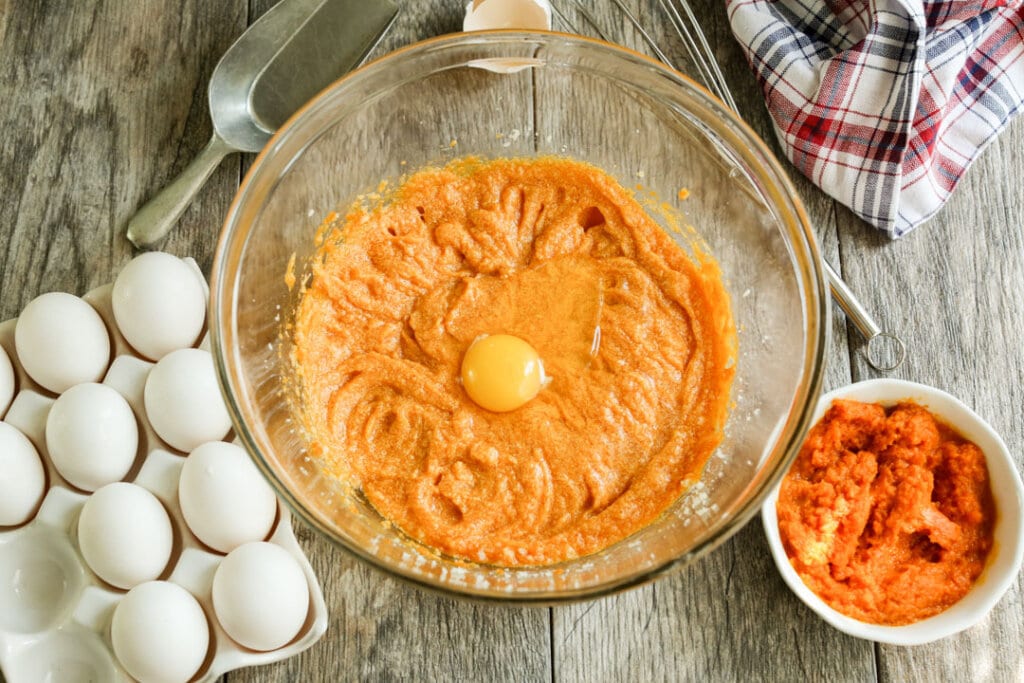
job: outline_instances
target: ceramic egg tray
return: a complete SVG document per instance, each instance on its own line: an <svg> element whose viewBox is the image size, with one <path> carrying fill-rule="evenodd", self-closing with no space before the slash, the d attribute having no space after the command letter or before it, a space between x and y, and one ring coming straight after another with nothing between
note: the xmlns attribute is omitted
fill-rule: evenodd
<svg viewBox="0 0 1024 683"><path fill-rule="evenodd" d="M64 481L48 457L44 438L47 413L56 398L33 381L19 365L15 351L14 334L16 319L0 323L0 342L14 365L18 393L2 418L30 438L43 460L48 487L32 520L18 527L0 527L0 671L8 683L44 681L132 681L114 656L109 635L113 610L126 593L103 582L89 568L79 551L76 528L79 514L89 495ZM174 544L170 562L160 578L179 584L199 600L211 629L208 655L193 681L212 681L229 670L282 660L311 646L326 632L327 611L317 578L295 538L288 511L278 502L277 518L267 540L284 548L298 561L309 583L310 602L307 618L298 635L286 646L266 653L249 650L233 642L217 622L211 598L214 573L224 556L202 545L190 531L182 515L177 496L178 481L185 457L160 440L144 415L143 389L152 363L137 356L118 331L111 309L111 284L94 290L83 296L101 315L110 335L113 360L102 382L120 392L132 407L139 425L139 455L125 479L146 488L163 503L172 521ZM185 260L202 277L193 260Z"/></svg>

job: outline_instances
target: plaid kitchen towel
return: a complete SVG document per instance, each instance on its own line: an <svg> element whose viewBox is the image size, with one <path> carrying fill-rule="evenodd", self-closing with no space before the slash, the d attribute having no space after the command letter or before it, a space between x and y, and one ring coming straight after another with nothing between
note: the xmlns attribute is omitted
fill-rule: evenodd
<svg viewBox="0 0 1024 683"><path fill-rule="evenodd" d="M790 160L818 186L892 237L899 237L937 213L971 163L1021 109L1024 101L1024 0L726 0L732 29L744 49L762 88L780 140Z"/></svg>

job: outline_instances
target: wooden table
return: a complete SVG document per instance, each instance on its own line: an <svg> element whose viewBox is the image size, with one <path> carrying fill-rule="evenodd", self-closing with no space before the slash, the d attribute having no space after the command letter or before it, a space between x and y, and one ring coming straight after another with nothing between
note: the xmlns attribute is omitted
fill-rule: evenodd
<svg viewBox="0 0 1024 683"><path fill-rule="evenodd" d="M772 563L757 519L719 549L679 574L617 597L554 609L483 606L427 594L372 571L304 528L298 534L322 581L331 617L328 633L314 648L286 662L229 674L230 681L405 680L511 681L784 680L1023 680L1024 607L1020 580L985 621L961 635L926 647L896 648L850 638L828 627L787 590ZM80 293L109 281L134 254L123 229L134 210L192 159L210 135L205 86L218 57L272 0L138 0L134 2L41 2L0 0L0 320L15 316L34 296L52 289ZM893 375L935 385L960 397L994 425L1020 459L1024 439L1024 306L1019 295L1024 285L1024 120L1018 120L985 153L938 217L906 238L893 243L793 172L827 257L885 326L899 333L908 344L907 362ZM217 233L247 161L236 156L223 164L162 248L210 267ZM729 31L722 0L698 0L696 5L745 118L775 146L762 98ZM424 37L460 29L463 0L405 0L402 16L376 52L380 54ZM859 337L835 308L826 389L877 375L858 354ZM588 0L589 12L610 39L650 52L609 0ZM683 54L655 0L626 0L674 55ZM560 0L559 6L579 19L570 0Z"/></svg>

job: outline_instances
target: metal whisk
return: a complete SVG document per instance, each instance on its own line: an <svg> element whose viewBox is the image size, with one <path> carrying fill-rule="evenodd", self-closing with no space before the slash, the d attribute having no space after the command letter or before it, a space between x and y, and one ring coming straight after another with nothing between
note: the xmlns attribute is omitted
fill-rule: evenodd
<svg viewBox="0 0 1024 683"><path fill-rule="evenodd" d="M722 102L739 116L739 111L725 78L688 0L658 0L659 6L668 18L699 78ZM894 370L902 364L906 352L904 342L897 336L881 328L830 264L823 261L832 296L866 341L865 358L872 367L883 372ZM633 26L658 58L669 67L681 71L669 58L631 10L620 0L611 0ZM602 40L610 40L580 0L572 0L576 10L592 27ZM554 7L555 15L571 32L580 33L558 8Z"/></svg>

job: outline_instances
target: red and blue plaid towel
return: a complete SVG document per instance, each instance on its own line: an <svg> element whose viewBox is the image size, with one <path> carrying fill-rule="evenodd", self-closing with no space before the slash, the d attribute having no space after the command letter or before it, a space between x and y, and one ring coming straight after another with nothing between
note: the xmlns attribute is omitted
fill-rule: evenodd
<svg viewBox="0 0 1024 683"><path fill-rule="evenodd" d="M758 78L779 137L790 160L818 186L892 237L899 237L935 215L974 159L1024 105L1024 0L727 0L730 23Z"/></svg>

